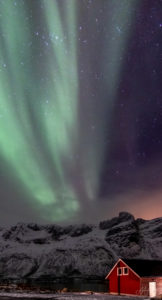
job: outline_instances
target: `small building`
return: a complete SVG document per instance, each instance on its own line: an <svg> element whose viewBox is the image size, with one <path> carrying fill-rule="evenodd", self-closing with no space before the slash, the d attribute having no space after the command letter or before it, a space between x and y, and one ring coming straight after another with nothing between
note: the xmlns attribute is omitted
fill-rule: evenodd
<svg viewBox="0 0 162 300"><path fill-rule="evenodd" d="M135 295L154 297L162 295L162 261L152 260L141 260L143 259L125 260L119 259L110 271L106 277L106 281L107 279L109 288L108 292L112 294Z"/></svg>

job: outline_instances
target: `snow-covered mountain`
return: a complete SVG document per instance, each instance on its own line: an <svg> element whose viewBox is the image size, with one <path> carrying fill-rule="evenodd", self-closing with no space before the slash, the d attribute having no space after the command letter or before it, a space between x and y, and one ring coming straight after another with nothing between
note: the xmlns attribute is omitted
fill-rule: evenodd
<svg viewBox="0 0 162 300"><path fill-rule="evenodd" d="M27 224L19 223L15 226L5 229L0 227L0 278L38 278L75 277L89 277L93 278L98 277L104 278L118 257L127 258L162 259L162 218L159 218L147 221L142 219L136 219L130 214L125 212L121 212L118 217L102 222L98 225L72 225L63 227L56 225L47 225Z"/></svg>

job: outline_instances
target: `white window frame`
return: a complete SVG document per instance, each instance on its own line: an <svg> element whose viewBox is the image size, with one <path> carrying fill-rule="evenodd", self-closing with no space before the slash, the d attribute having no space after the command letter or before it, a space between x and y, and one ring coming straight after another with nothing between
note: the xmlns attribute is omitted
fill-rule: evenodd
<svg viewBox="0 0 162 300"><path fill-rule="evenodd" d="M123 274L123 267L118 267L117 270L117 276L122 276ZM120 269L121 273L120 275L119 271Z"/></svg>
<svg viewBox="0 0 162 300"><path fill-rule="evenodd" d="M126 276L129 274L129 268L127 267L123 267L123 275ZM128 272L126 273L125 274L125 270L126 268Z"/></svg>

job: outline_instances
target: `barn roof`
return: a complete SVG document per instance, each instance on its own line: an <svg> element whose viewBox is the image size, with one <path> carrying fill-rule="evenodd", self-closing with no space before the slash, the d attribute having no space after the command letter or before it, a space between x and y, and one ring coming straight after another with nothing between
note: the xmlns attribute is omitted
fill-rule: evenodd
<svg viewBox="0 0 162 300"><path fill-rule="evenodd" d="M162 276L162 261L154 260L148 260L136 259L133 259L129 260L123 260L127 265L141 277L160 276Z"/></svg>

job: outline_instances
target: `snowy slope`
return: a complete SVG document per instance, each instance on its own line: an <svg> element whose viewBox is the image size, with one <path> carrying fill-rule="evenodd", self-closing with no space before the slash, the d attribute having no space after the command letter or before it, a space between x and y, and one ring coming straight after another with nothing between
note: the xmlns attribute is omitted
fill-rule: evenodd
<svg viewBox="0 0 162 300"><path fill-rule="evenodd" d="M162 218L147 221L142 219L135 220L131 214L123 212L118 217L102 222L97 226L91 225L74 225L63 227L55 225L46 225L39 226L36 224L25 224L19 223L15 226L6 229L0 228L0 274L1 278L38 278L72 277L105 277L105 276L118 257L131 258L162 259Z"/></svg>

